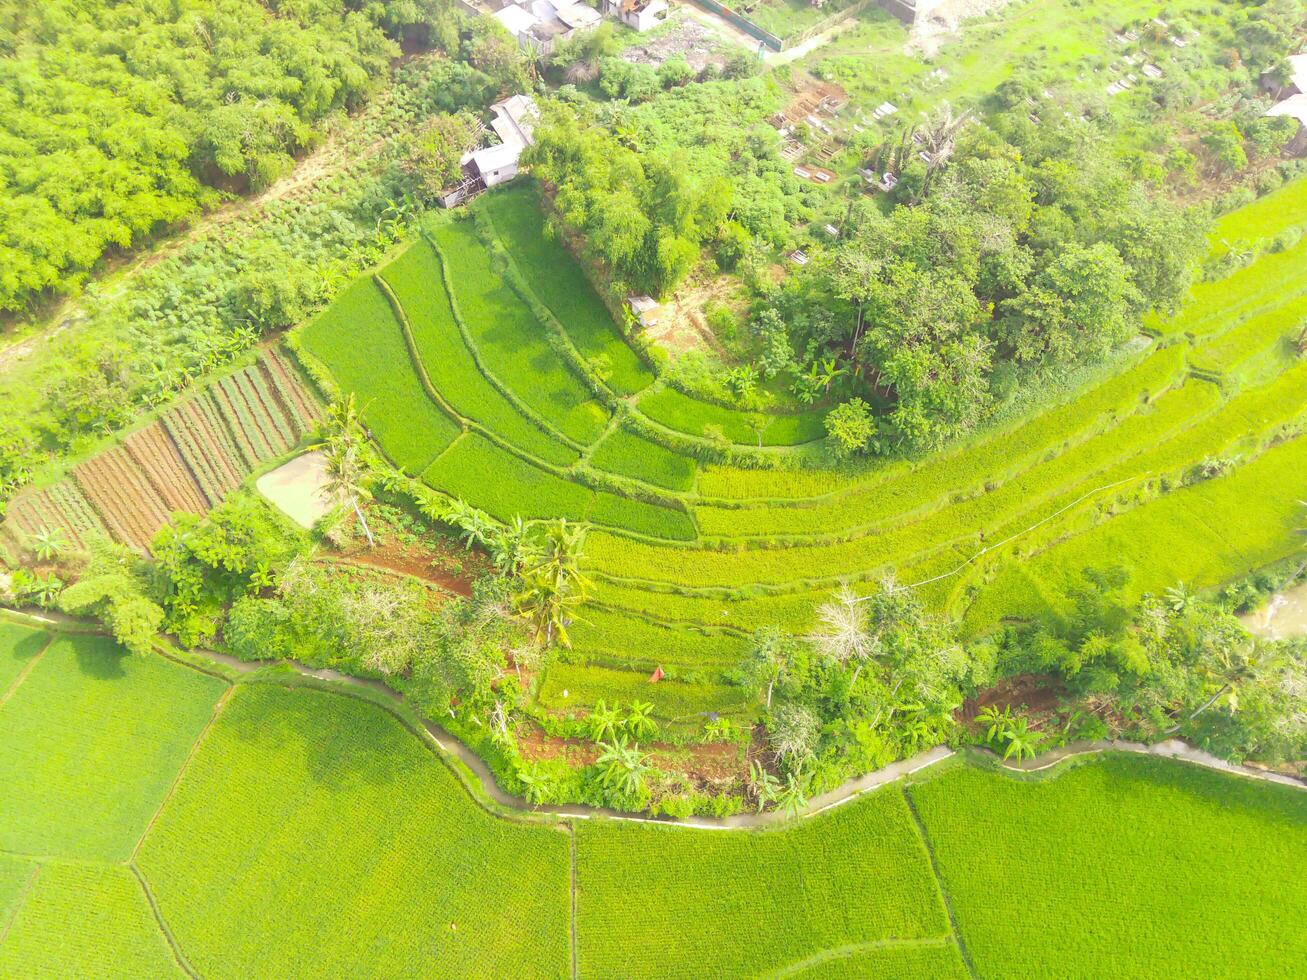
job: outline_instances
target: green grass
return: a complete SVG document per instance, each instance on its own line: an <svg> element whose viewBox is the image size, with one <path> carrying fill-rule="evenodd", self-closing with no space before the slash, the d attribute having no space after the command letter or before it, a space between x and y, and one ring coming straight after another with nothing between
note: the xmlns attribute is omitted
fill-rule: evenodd
<svg viewBox="0 0 1307 980"><path fill-rule="evenodd" d="M228 976L373 975L560 977L568 972L569 843L565 833L542 826L524 826L492 817L473 804L453 774L396 719L370 702L319 691L264 685L239 685L146 842L138 861L176 938L199 973Z"/></svg>
<svg viewBox="0 0 1307 980"><path fill-rule="evenodd" d="M46 633L15 624L0 621L0 699L19 676L44 649L52 638Z"/></svg>
<svg viewBox="0 0 1307 980"><path fill-rule="evenodd" d="M0 976L163 977L181 972L133 868L143 877L187 963L201 976L570 976L623 976L965 977L943 894L979 976L1102 976L1105 966L1119 976L1295 976L1307 950L1297 911L1307 902L1307 794L1162 759L1112 755L1044 776L1013 778L955 761L808 819L773 829L729 832L592 819L561 826L503 818L483 810L420 734L374 701L301 685L287 674L263 673L236 684L193 754L143 751L166 715L170 733L196 737L178 713L197 685L210 695L224 683L154 655L116 659L102 640L58 640L0 712L0 742L13 758L62 758L74 738L88 761L71 763L81 787L78 811L53 813L6 769L3 795L36 801L45 822L121 826L121 787L175 786L135 856L108 848L101 860L70 859L88 850L77 835L47 833L40 841L1 841L0 867ZM122 672L94 680L94 697L47 679L49 668ZM44 725L15 727L10 710L40 703ZM645 689L611 694L610 703L676 689L640 678ZM5 812L0 832L16 825Z"/></svg>
<svg viewBox="0 0 1307 980"><path fill-rule="evenodd" d="M7 977L120 978L124 980L185 976L156 923L141 885L128 867L117 865L47 862L18 868L29 885L0 946L0 974ZM8 864L19 865L6 859L0 866L0 882L8 875Z"/></svg>
<svg viewBox="0 0 1307 980"><path fill-rule="evenodd" d="M582 976L667 977L747 976L775 971L829 949L868 942L945 936L950 929L929 859L902 795L892 788L789 829L726 833L585 821L577 826L577 924Z"/></svg>
<svg viewBox="0 0 1307 980"><path fill-rule="evenodd" d="M600 442L588 462L597 469L674 490L686 491L693 487L696 465L692 459L669 450L660 445L618 428Z"/></svg>
<svg viewBox="0 0 1307 980"><path fill-rule="evenodd" d="M380 273L396 296L412 330L415 347L432 384L458 414L482 424L522 450L558 465L570 465L580 455L525 416L481 373L458 328L441 273L439 257L428 242L421 239Z"/></svg>
<svg viewBox="0 0 1307 980"><path fill-rule="evenodd" d="M550 473L523 460L473 432L460 439L421 476L431 487L459 497L504 522L518 515L528 519L562 517L669 539L684 540L694 537L693 523L683 512L589 488Z"/></svg>
<svg viewBox="0 0 1307 980"><path fill-rule="evenodd" d="M1128 596L1157 593L1180 582L1197 589L1215 586L1242 573L1249 573L1301 550L1302 509L1298 501L1307 498L1307 436L1302 436L1269 450L1231 474L1166 494L1063 541L1024 561L1006 563L966 612L966 626L971 633L985 630L1004 617L1025 616L1051 602L1077 582L1082 568L1121 566L1131 571ZM1030 583L1039 583L1039 594L1030 593Z"/></svg>
<svg viewBox="0 0 1307 980"><path fill-rule="evenodd" d="M224 686L223 682L150 655L130 656L103 637L63 637L54 642L0 711L0 849L28 854L124 861L130 854L205 724Z"/></svg>
<svg viewBox="0 0 1307 980"><path fill-rule="evenodd" d="M751 699L750 691L743 687L699 679L688 681L668 677L655 683L649 682L650 671L608 667L595 664L566 662L559 660L550 665L537 693L538 703L547 708L567 714L590 710L598 701L628 704L636 700L652 703L654 715L665 720L703 722L710 713L731 713L741 711Z"/></svg>
<svg viewBox="0 0 1307 980"><path fill-rule="evenodd" d="M779 415L767 413L748 413L696 399L674 388L652 388L640 396L636 404L638 410L648 418L678 432L699 437L719 437L730 443L753 446L793 446L824 438L825 433L823 415L818 412L790 415Z"/></svg>
<svg viewBox="0 0 1307 980"><path fill-rule="evenodd" d="M655 377L620 335L607 310L571 254L561 244L546 237L544 219L538 207L536 188L530 184L496 191L484 197L482 206L492 221L498 238L514 258L515 265L535 296L553 313L596 375L618 395L634 394L651 384Z"/></svg>
<svg viewBox="0 0 1307 980"><path fill-rule="evenodd" d="M490 254L478 238L471 222L443 222L432 228L431 235L443 258L457 309L486 370L534 410L572 439L587 445L597 440L608 423L608 413L550 344L547 331L526 304L492 267Z"/></svg>
<svg viewBox="0 0 1307 980"><path fill-rule="evenodd" d="M904 944L899 945L855 947L820 959L803 968L785 971L781 976L805 980L908 980L912 978L935 980L966 980L970 976L955 943L948 940L919 946Z"/></svg>
<svg viewBox="0 0 1307 980"><path fill-rule="evenodd" d="M301 336L304 348L326 366L344 391L355 393L365 423L388 456L409 473L419 473L456 438L460 427L428 397L415 371L399 325L386 297L370 278L362 278L345 289L328 309L306 326Z"/></svg>
<svg viewBox="0 0 1307 980"><path fill-rule="evenodd" d="M1210 236L1215 251L1222 251L1225 244L1265 242L1287 232L1307 226L1307 180L1297 179L1247 205L1222 216L1215 224Z"/></svg>
<svg viewBox="0 0 1307 980"><path fill-rule="evenodd" d="M1043 780L1026 782L959 767L911 788L910 795L924 821L951 906L979 975L1037 977L1298 976L1307 960L1307 937L1300 914L1307 902L1307 881L1300 872L1307 859L1307 794L1285 787L1259 785L1161 759L1110 756Z"/></svg>

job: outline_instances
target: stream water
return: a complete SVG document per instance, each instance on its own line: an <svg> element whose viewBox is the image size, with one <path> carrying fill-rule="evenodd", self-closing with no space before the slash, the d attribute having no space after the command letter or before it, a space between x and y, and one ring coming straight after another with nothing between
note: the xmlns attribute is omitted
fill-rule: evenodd
<svg viewBox="0 0 1307 980"><path fill-rule="evenodd" d="M1239 617L1246 629L1255 635L1269 639L1283 639L1307 635L1307 581L1274 594L1263 607Z"/></svg>

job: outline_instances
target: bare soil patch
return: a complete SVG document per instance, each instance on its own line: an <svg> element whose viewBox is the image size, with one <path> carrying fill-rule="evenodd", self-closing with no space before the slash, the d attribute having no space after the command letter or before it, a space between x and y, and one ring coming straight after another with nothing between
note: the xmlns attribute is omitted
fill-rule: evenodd
<svg viewBox="0 0 1307 980"><path fill-rule="evenodd" d="M256 483L257 490L302 528L310 529L338 503L323 490L328 478L326 459L321 451L311 451L295 458L259 478Z"/></svg>

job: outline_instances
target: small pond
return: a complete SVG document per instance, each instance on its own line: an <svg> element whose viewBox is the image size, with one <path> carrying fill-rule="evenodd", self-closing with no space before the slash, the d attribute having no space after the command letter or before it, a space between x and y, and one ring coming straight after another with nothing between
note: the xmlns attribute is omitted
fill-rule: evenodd
<svg viewBox="0 0 1307 980"><path fill-rule="evenodd" d="M1307 635L1307 581L1275 594L1260 608L1239 617L1245 628L1255 635L1269 639L1282 639Z"/></svg>

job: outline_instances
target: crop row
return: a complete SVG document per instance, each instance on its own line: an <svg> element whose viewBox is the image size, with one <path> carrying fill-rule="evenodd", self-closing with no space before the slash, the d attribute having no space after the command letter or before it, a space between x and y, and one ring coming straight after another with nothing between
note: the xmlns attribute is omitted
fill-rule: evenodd
<svg viewBox="0 0 1307 980"><path fill-rule="evenodd" d="M991 480L1036 457L1104 430L1117 418L1133 413L1176 384L1185 373L1186 349L1180 344L1154 351L1130 369L1059 406L1008 429L983 437L980 441L933 455L919 464L897 463L879 467L865 475L853 478L830 472L737 469L724 467L705 469L698 480L699 493L706 498L733 498L753 504L825 495L833 488L849 495L877 488L908 501L931 501L942 492L955 493ZM705 517L705 534L727 534L731 529L729 516ZM769 520L746 533L773 533L771 519L784 520L774 510L762 510ZM747 518L737 516L742 528L748 527Z"/></svg>
<svg viewBox="0 0 1307 980"><path fill-rule="evenodd" d="M761 412L751 413L710 403L686 394L674 388L663 385L649 388L639 396L636 404L637 410L653 421L681 433L702 438L719 438L731 443L747 446L793 446L821 439L825 434L823 418L820 412L781 415Z"/></svg>
<svg viewBox="0 0 1307 980"><path fill-rule="evenodd" d="M43 526L62 528L76 546L85 547L89 532L102 533L139 549L146 549L157 532L176 511L204 514L259 465L292 449L303 437L318 411L315 401L275 353L268 353L257 363L228 376L171 409L159 419L127 437L122 446L111 447L75 467L70 475L46 491L30 491L19 496L10 507L10 520L28 537Z"/></svg>
<svg viewBox="0 0 1307 980"><path fill-rule="evenodd" d="M1215 223L1210 238L1217 250L1229 245L1246 244L1273 239L1281 234L1307 225L1307 181L1300 179L1291 181L1274 192L1223 216Z"/></svg>
<svg viewBox="0 0 1307 980"><path fill-rule="evenodd" d="M744 687L696 677L687 681L667 677L655 683L650 681L650 673L642 667L630 670L589 663L568 662L560 659L550 664L539 688L536 701L547 710L563 713L580 713L590 710L600 699L609 704L642 701L653 704L653 712L658 718L670 721L704 721L709 714L739 711L751 698L751 692Z"/></svg>
<svg viewBox="0 0 1307 980"><path fill-rule="evenodd" d="M563 976L570 965L568 918L570 886L569 838L555 828L500 819L474 804L452 771L390 713L367 701L317 690L262 684L237 685L142 843L137 863L150 885L164 919L198 975L210 976L343 976L358 973L361 955L372 975L461 977Z"/></svg>
<svg viewBox="0 0 1307 980"><path fill-rule="evenodd" d="M494 271L490 256L470 222L449 222L436 225L430 233L444 262L446 279L452 291L455 315L460 317L484 369L563 434L583 445L593 444L606 429L609 414L550 344L545 329L522 299Z"/></svg>
<svg viewBox="0 0 1307 980"><path fill-rule="evenodd" d="M696 586L737 587L752 584L780 584L802 579L820 579L900 564L962 538L978 536L981 540L998 525L1049 500L1088 490L1097 474L1112 463L1138 454L1180 427L1193 425L1219 401L1214 386L1196 382L1161 397L1151 411L1129 417L1109 435L1083 443L1021 474L992 491L934 511L917 522L887 526L875 534L829 544L722 551L665 547L639 542L622 542L599 534L592 540L588 556L596 569L612 574Z"/></svg>
<svg viewBox="0 0 1307 980"><path fill-rule="evenodd" d="M1249 265L1221 280L1199 283L1192 288L1188 299L1177 316L1152 324L1159 332L1169 335L1184 333L1197 337L1224 331L1245 317L1283 302L1307 288L1307 237L1283 252L1262 254Z"/></svg>
<svg viewBox="0 0 1307 980"><path fill-rule="evenodd" d="M828 533L889 523L891 519L943 506L951 499L993 486L1006 474L1014 474L1037 463L1053 451L1067 453L1087 441L1102 445L1115 441L1114 422L1152 411L1158 395L1175 382L1184 351L1170 348L1158 352L1133 370L1063 406L967 450L908 469L892 470L882 481L800 507L763 506L716 508L700 505L694 509L704 536L747 536Z"/></svg>
<svg viewBox="0 0 1307 980"><path fill-rule="evenodd" d="M693 460L621 428L617 428L600 442L588 460L589 465L613 474L677 491L689 491L694 484L695 464Z"/></svg>
<svg viewBox="0 0 1307 980"><path fill-rule="evenodd" d="M596 606L588 606L570 632L574 651L592 660L647 667L650 671L659 666L693 669L729 668L737 665L747 651L749 643L743 635L682 626L668 627L631 614Z"/></svg>
<svg viewBox="0 0 1307 980"><path fill-rule="evenodd" d="M429 398L417 375L400 326L385 295L373 280L364 277L343 290L331 306L305 328L301 338L304 349L328 368L343 391L356 395L364 422L387 456L408 473L420 473L459 436L460 426Z"/></svg>
<svg viewBox="0 0 1307 980"><path fill-rule="evenodd" d="M546 237L544 219L537 206L534 188L510 188L484 198L484 211L491 219L497 236L513 257L515 266L531 290L558 320L596 377L619 395L633 394L649 386L655 376L618 333L607 310L573 257L561 244Z"/></svg>
<svg viewBox="0 0 1307 980"><path fill-rule="evenodd" d="M1288 299L1282 304L1249 317L1237 326L1197 347L1190 360L1197 369L1231 375L1244 363L1263 353L1278 354L1282 352L1275 348L1288 348L1288 342L1296 339L1307 319L1307 291Z"/></svg>
<svg viewBox="0 0 1307 980"><path fill-rule="evenodd" d="M1083 568L1120 564L1133 572L1128 588L1131 596L1160 591L1181 581L1195 588L1209 587L1268 564L1302 547L1295 532L1301 523L1301 499L1307 498L1307 437L1299 437L1272 448L1225 476L1171 492L1059 543L1022 564L1008 562L983 589L966 616L969 630L980 631L1009 615L1018 615L1030 600L1030 586L1036 582L1043 603L1055 602Z"/></svg>
<svg viewBox="0 0 1307 980"><path fill-rule="evenodd" d="M154 535L168 520L169 510L165 501L124 449L114 447L93 457L73 470L72 476L103 518L114 538L142 550L147 549Z"/></svg>
<svg viewBox="0 0 1307 980"><path fill-rule="evenodd" d="M21 536L29 538L45 529L61 529L76 547L85 547L90 536L107 534L102 520L78 486L70 480L63 480L47 489L25 491L10 503L6 512L6 524L18 530Z"/></svg>
<svg viewBox="0 0 1307 980"><path fill-rule="evenodd" d="M704 977L704 964L711 963L715 977L773 976L782 968L827 951L896 940L944 937L950 932L946 911L927 853L901 792L891 787L814 818L759 832L705 833L682 828L589 821L577 822L576 918L580 975L683 978Z"/></svg>
<svg viewBox="0 0 1307 980"><path fill-rule="evenodd" d="M383 281L392 290L412 333L414 346L433 387L457 415L483 425L523 451L556 465L571 465L580 453L559 440L534 419L529 418L483 375L468 348L456 322L442 276L439 257L429 243L420 239L381 273Z"/></svg>
<svg viewBox="0 0 1307 980"><path fill-rule="evenodd" d="M1040 781L1011 779L959 765L907 788L926 829L942 882L977 975L1040 978L1105 976L1158 977L1294 976L1307 956L1307 934L1296 911L1307 903L1307 881L1299 871L1307 855L1303 794L1290 787L1268 785L1162 759L1110 754ZM1238 908L1238 928L1232 928L1228 912Z"/></svg>
<svg viewBox="0 0 1307 980"><path fill-rule="evenodd" d="M421 475L427 485L462 499L503 521L519 515L530 520L562 517L579 521L587 520L603 526L671 540L691 540L695 534L693 522L684 512L631 499L606 491L597 491L542 469L501 448L478 433L465 433Z"/></svg>

